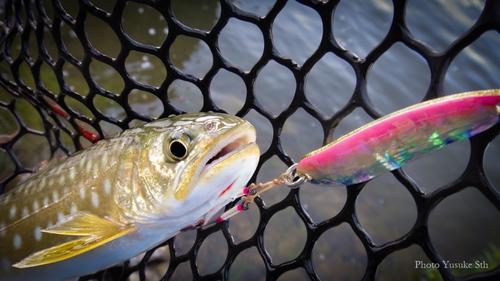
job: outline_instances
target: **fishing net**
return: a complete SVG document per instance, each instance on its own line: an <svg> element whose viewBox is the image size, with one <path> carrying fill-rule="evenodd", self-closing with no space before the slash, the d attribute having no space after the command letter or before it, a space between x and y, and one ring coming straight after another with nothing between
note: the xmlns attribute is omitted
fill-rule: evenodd
<svg viewBox="0 0 500 281"><path fill-rule="evenodd" d="M487 1L476 23L442 52L437 52L421 41L406 27L407 0L393 1L393 19L386 36L363 59L341 46L332 26L339 1L297 0L299 4L318 13L324 28L318 46L300 65L276 49L273 25L288 1L278 0L262 15L246 12L231 0L221 0L217 5L220 15L210 30L184 24L177 16L172 1L76 1L8 0L3 3L4 17L0 23L0 115L3 120L0 141L0 191L4 192L12 187L20 176L30 174L41 160L68 154L88 146L102 137L155 119L184 112L174 100L191 100L189 93L173 92L170 88L177 83L187 83L202 94L199 111L226 112L225 107L219 106L212 86L223 71L228 77L242 81L242 106L232 114L244 117L257 114L261 120L270 124L269 148L263 148L260 163L252 182L256 181L267 163L276 158L280 168L294 164L289 152L283 148L282 134L286 121L297 112L312 116L327 142L341 121L360 108L374 119L384 115L368 97L368 75L372 66L395 44L402 44L422 57L430 70L430 79L424 101L444 95L444 79L453 60L466 48L487 32L494 31L496 37L500 29L500 1ZM265 204L265 195L252 206L251 216L259 218L254 231L242 241L235 242L232 221L180 234L191 236L192 242L182 250L175 237L142 256L80 280L130 280L190 278L198 280L218 280L264 278L269 280L309 278L313 280L330 277L320 274L318 262L326 258L315 251L325 240L336 239L331 230L348 231L352 237L344 242L360 244L356 251L366 253L360 273L348 272L338 279L358 276L364 280L374 280L383 263L406 249L418 247L423 254L414 259L439 265L437 270L428 269L425 278L439 281L439 274L446 280L500 280L500 268L491 265L489 269L463 277L444 265L446 258L436 248L429 234L429 215L446 199L473 186L496 213L500 208L500 194L489 182L483 170L483 157L488 146L500 133L500 125L470 139L470 157L465 171L455 180L428 192L401 169L390 174L409 192L416 207L417 215L409 231L398 238L379 244L362 225L356 211L358 198L366 187L366 183L345 187L345 201L337 214L321 220L313 220L300 196L300 189L286 190L286 195L272 204ZM333 55L349 65L355 74L356 82L348 100L329 116L307 98L306 78L315 64L328 55ZM221 34L228 23L234 22L258 30L263 36L262 56L246 69L232 63L223 55L226 48ZM295 81L291 102L278 114L274 114L256 91L256 78L269 63L289 70ZM299 248L294 257L284 261L277 260L269 250L271 244L265 243L271 225L282 223L278 214L285 210L292 214L292 224L303 224L304 246L288 245L283 247ZM178 39L191 41L204 47L212 60L211 66L203 70L185 71L178 64ZM201 252L217 252L221 247L228 250L222 254L222 263L212 270L206 270L209 259L204 262L198 258ZM153 13L156 17L144 15L143 22L126 22L126 15L130 6L141 13ZM107 72L115 72L121 81L120 90L108 90L105 77ZM142 33L156 36L133 37L126 33L132 28L143 28ZM164 29L147 29L147 21L163 21ZM156 100L156 108L148 109L135 99ZM208 2L196 1L191 7L202 13ZM161 84L149 85L147 76L161 76ZM150 69L150 60L159 60L165 69ZM277 228L283 238L300 234ZM97 33L88 27L88 22L94 22L101 33ZM69 76L78 76L77 82L67 83ZM243 50L251 53L253 46L239 46ZM257 269L249 255L258 257ZM348 253L344 253L347 265L351 262ZM142 71L134 71L134 63ZM32 155L21 159L20 154ZM325 93L328 100L333 93ZM96 65L105 70L96 71ZM264 275L252 275L254 271ZM158 274L151 273L154 267Z"/></svg>

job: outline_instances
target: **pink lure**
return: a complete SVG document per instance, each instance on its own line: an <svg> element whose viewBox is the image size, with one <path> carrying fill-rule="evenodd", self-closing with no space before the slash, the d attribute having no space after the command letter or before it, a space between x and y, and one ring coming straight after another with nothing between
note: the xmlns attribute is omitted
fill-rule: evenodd
<svg viewBox="0 0 500 281"><path fill-rule="evenodd" d="M372 122L307 155L298 164L296 172L312 183L339 185L350 185L366 181L381 175L385 172L400 168L405 164L441 148L450 143L471 137L490 128L498 122L500 110L500 90L487 90L458 94L427 101L395 112Z"/></svg>

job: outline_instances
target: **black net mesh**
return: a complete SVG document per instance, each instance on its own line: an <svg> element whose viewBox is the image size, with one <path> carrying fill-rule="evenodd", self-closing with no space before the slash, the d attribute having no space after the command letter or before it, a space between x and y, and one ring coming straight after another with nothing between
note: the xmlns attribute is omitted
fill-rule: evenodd
<svg viewBox="0 0 500 281"><path fill-rule="evenodd" d="M294 162L282 145L284 125L298 111L305 112L321 125L325 143L330 138L338 124L356 110L363 109L372 119L384 115L368 98L368 73L372 66L397 42L421 56L430 70L430 79L424 100L444 95L444 80L454 59L470 45L487 32L492 31L497 38L500 27L500 1L486 1L481 14L472 26L442 52L437 52L414 36L406 26L407 0L393 0L393 19L386 36L362 59L340 45L332 24L339 1L297 0L299 4L315 11L320 17L323 29L318 48L300 65L279 52L274 43L273 24L289 1L279 0L271 5L268 12L259 16L241 9L230 0L210 1L196 1L186 6L202 11L215 4L220 14L214 25L206 31L183 24L177 17L173 2L148 0L124 1L77 1L7 0L2 6L4 17L0 23L0 84L3 90L0 95L0 112L2 131L0 137L0 192L10 189L21 175L31 173L40 161L82 149L104 136L154 119L184 112L173 100L191 99L188 94L168 90L176 83L186 82L202 94L201 111L226 112L215 101L212 85L218 73L225 71L244 83L242 106L234 114L245 117L256 112L263 119L268 120L272 128L269 149L261 148L263 153L253 181L257 180L266 162L279 158L278 168L271 171L275 177ZM360 222L357 212L359 195L365 188L366 183L345 188L345 201L337 214L321 220L313 220L301 202L300 189L287 191L286 195L270 205L265 204L266 197L257 200L248 216L233 220L249 220L253 217L259 218L255 231L241 241L235 243L232 221L186 233L195 241L182 252L177 237L173 238L139 258L99 273L81 278L81 280L103 280L192 278L198 280L218 280L264 278L269 280L309 278L313 280L328 278L373 280L384 262L405 249L418 247L422 251L412 259L440 264L439 270L420 270L421 279L439 280L439 274L446 280L500 280L500 272L498 251L492 254L489 269L461 277L442 262L454 257L444 256L436 249L429 232L429 216L443 200L472 186L495 213L500 210L500 194L490 183L483 170L483 158L487 147L500 133L500 125L496 126L470 140L470 156L464 172L454 180L427 192L402 170L392 172L394 177L412 196L417 212L414 223L403 236L378 244ZM355 74L355 86L347 103L340 104L332 116L328 116L308 99L305 82L312 68L324 57L332 54L350 66ZM220 37L227 23L236 20L258 30L263 36L262 56L246 70L229 62L221 53L226 47ZM296 82L292 102L279 114L274 114L256 95L256 77L271 62L289 70ZM336 240L332 230L344 231L347 224L351 238L344 241L347 245L356 239L359 246L354 251L365 253L361 267L350 267L349 252L342 252L340 258L350 272L332 276L318 265L325 257L316 251L326 239ZM275 217L284 210L291 211L292 224L303 224L304 245L283 245L289 248L298 247L295 256L280 262L269 252L270 244L265 242L269 226L282 223ZM178 39L203 45L213 63L203 71L188 73L175 65L183 48L194 48L188 44L177 46ZM228 250L222 254L221 265L212 270L205 270L211 259L198 259L201 252L217 252L220 248ZM127 9L135 7L146 15L138 22L126 22ZM117 89L106 85L106 72L114 72L121 84ZM157 107L144 109L138 101L141 97L156 101ZM144 28L137 33L157 36L132 37L126 32L133 28ZM275 231L283 237L300 235L278 227ZM147 29L150 21L161 21L164 29ZM160 61L164 69L150 69L150 60ZM148 77L159 76L161 83L150 85ZM72 76L80 77L69 84L67 78ZM407 271L416 271L413 261ZM295 141L301 141L308 136L300 135ZM324 98L328 100L333 93L325 93ZM95 65L101 65L101 71L95 71ZM151 276L153 267L159 273ZM332 258L331 265L340 261ZM471 233L483 231L472 228ZM327 192L325 188L313 192ZM243 262L234 263L244 256ZM237 46L243 49L253 46Z"/></svg>

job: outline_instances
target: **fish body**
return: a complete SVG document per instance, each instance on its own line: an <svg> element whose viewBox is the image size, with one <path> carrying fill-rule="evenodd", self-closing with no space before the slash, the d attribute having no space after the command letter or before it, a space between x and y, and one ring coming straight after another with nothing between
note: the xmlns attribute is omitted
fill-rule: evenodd
<svg viewBox="0 0 500 281"><path fill-rule="evenodd" d="M259 150L255 142L255 131L252 125L237 117L220 114L195 113L177 116L155 121L138 128L126 130L114 137L102 140L87 149L80 151L34 175L14 189L0 197L0 280L59 280L63 280L92 273L131 258L155 246L176 234L184 228L206 222L221 208L236 197L253 174L259 160Z"/></svg>
<svg viewBox="0 0 500 281"><path fill-rule="evenodd" d="M453 142L468 138L486 130L498 122L500 110L500 90L486 90L453 95L427 101L395 112L372 122L350 133L327 145L304 156L297 166L297 173L306 177L311 183L334 185L350 185L366 181L401 167L409 162L420 158Z"/></svg>

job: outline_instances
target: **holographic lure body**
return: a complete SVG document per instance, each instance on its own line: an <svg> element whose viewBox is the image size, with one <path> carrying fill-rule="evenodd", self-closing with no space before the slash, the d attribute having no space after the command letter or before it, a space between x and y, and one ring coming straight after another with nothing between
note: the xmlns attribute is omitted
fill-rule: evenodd
<svg viewBox="0 0 500 281"><path fill-rule="evenodd" d="M307 155L299 162L296 170L298 175L305 176L309 182L320 184L343 185L350 185L366 181L401 167L405 164L428 154L456 141L468 138L486 130L498 122L500 110L500 90L486 90L453 95L424 102L395 112L372 122Z"/></svg>

